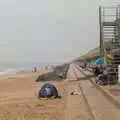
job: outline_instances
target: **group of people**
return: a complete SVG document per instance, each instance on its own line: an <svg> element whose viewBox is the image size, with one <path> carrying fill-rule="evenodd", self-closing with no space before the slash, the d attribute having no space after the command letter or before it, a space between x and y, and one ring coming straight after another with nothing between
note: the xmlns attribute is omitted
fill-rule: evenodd
<svg viewBox="0 0 120 120"><path fill-rule="evenodd" d="M120 65L120 55L114 54L116 55L110 56L112 55L106 55L106 58L104 62L106 63L106 65L104 64L99 64L91 65L88 67L92 68L93 73L94 73L96 80L97 84L98 83L102 81L102 83L106 83L105 84L109 82L110 83L112 83L117 82L118 72L118 65Z"/></svg>
<svg viewBox="0 0 120 120"><path fill-rule="evenodd" d="M111 84L115 83L116 77L115 79L116 76L114 72L113 73L113 68L110 66L100 65L96 65L93 69L94 74L96 79L95 78L96 83L102 85L109 84L113 83Z"/></svg>
<svg viewBox="0 0 120 120"><path fill-rule="evenodd" d="M97 65L92 68L95 76L97 77L98 75L103 73L106 69L106 66L104 65Z"/></svg>

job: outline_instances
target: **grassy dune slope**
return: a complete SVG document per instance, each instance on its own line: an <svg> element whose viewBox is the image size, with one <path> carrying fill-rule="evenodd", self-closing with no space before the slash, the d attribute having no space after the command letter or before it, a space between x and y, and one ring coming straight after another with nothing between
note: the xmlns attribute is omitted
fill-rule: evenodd
<svg viewBox="0 0 120 120"><path fill-rule="evenodd" d="M76 60L82 60L88 58L90 58L94 56L99 56L99 48L95 48L91 50L85 54L77 58Z"/></svg>

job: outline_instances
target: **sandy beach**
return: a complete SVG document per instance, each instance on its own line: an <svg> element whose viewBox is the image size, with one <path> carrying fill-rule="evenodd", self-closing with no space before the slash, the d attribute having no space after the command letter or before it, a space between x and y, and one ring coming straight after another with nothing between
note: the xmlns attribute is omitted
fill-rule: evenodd
<svg viewBox="0 0 120 120"><path fill-rule="evenodd" d="M94 87L93 87L91 83L88 79L84 80L82 80L83 76L83 74L77 70L74 66L74 65L75 64L71 65L67 73L67 78L66 80L50 81L35 82L36 78L41 74L48 72L49 71L41 71L37 73L26 73L7 76L3 81L3 77L0 78L0 120L102 120L108 120L106 119L113 120L116 116L116 120L120 119L119 109L114 106L114 104L109 101L107 97ZM44 83L51 83L55 85L58 90L59 94L59 95L63 97L61 99L47 100L39 100L37 96L38 96L38 92L41 87ZM72 95L70 94L72 90L77 91L78 95ZM75 76L82 79L80 81L75 79ZM74 72L75 69L75 74Z"/></svg>
<svg viewBox="0 0 120 120"><path fill-rule="evenodd" d="M15 75L10 76L3 79L1 76L0 81L0 120L63 120L62 116L61 115L64 110L64 103L65 99L47 100L38 100L37 97L38 89L39 91L40 87L43 83L44 82L37 82L39 83L34 82L38 75L42 74L43 72L39 73L29 73L25 74ZM56 85L59 90L61 94L64 94L65 83L63 82L54 82L50 81L55 85Z"/></svg>

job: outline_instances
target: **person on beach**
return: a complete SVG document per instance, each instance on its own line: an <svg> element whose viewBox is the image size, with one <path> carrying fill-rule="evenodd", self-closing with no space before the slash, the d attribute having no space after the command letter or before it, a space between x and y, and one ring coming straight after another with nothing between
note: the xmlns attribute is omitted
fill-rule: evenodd
<svg viewBox="0 0 120 120"><path fill-rule="evenodd" d="M100 69L97 65L94 69L94 73L96 77L100 74Z"/></svg>

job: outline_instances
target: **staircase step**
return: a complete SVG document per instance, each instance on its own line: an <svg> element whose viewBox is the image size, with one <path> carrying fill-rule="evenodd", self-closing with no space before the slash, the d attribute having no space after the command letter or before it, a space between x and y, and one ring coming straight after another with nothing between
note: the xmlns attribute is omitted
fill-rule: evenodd
<svg viewBox="0 0 120 120"><path fill-rule="evenodd" d="M103 22L103 25L106 26L115 26L117 24L114 22Z"/></svg>

